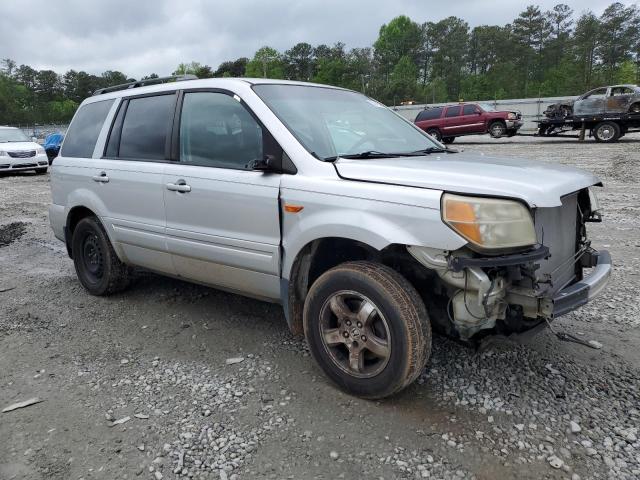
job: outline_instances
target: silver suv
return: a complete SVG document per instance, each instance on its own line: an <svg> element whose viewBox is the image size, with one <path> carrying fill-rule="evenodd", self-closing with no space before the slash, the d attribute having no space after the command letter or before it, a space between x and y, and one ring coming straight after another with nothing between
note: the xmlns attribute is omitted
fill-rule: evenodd
<svg viewBox="0 0 640 480"><path fill-rule="evenodd" d="M71 124L52 170L50 220L55 235L65 243L82 285L93 295L109 295L127 287L133 266L281 304L291 331L305 335L313 356L327 376L345 391L367 398L386 397L411 383L422 371L430 354L432 328L467 343L487 335L519 333L537 328L591 300L605 286L612 266L608 252L593 250L587 237L586 223L601 220L592 186L602 186L592 174L570 168L451 151L377 101L350 90L297 82L250 79L209 79L131 85L99 92L82 103Z"/></svg>

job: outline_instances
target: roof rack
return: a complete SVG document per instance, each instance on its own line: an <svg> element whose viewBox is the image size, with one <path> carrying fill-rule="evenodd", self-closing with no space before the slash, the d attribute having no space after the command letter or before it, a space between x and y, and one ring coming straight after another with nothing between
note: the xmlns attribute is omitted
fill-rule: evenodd
<svg viewBox="0 0 640 480"><path fill-rule="evenodd" d="M175 75L157 78L150 78L118 85L98 89L93 92L93 96L99 95L112 92L140 87L148 85L191 80L199 79L196 75L188 74L184 75Z"/></svg>

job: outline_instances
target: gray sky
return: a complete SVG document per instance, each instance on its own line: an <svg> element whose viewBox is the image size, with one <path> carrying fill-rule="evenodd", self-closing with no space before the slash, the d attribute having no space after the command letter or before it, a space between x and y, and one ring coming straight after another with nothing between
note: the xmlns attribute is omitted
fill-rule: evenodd
<svg viewBox="0 0 640 480"><path fill-rule="evenodd" d="M259 47L269 45L283 51L300 41L331 44L342 40L349 48L370 46L377 37L379 27L397 15L406 14L417 22L436 21L451 15L463 18L471 25L508 23L532 1L498 0L325 0L229 0L225 1L189 0L55 0L2 0L0 58L11 58L19 64L27 64L38 69L50 68L60 73L72 68L98 74L108 69L121 71L136 78L154 72L162 76L171 73L180 62L196 61L216 67L223 61L245 56L251 57ZM589 9L598 15L612 2L605 0L564 0L577 14ZM561 0L541 0L536 2L545 11ZM622 1L628 5L636 2Z"/></svg>

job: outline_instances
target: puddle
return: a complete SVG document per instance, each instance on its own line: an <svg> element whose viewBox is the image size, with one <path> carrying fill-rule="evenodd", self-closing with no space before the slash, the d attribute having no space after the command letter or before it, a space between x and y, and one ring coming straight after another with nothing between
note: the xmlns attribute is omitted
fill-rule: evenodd
<svg viewBox="0 0 640 480"><path fill-rule="evenodd" d="M22 237L26 232L26 223L22 222L15 222L4 225L0 225L0 248L7 246L11 244L15 241Z"/></svg>

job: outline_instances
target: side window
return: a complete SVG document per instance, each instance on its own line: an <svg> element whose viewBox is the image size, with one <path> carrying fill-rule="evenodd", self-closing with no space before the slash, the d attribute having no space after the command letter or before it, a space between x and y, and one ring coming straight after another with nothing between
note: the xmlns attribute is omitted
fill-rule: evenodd
<svg viewBox="0 0 640 480"><path fill-rule="evenodd" d="M601 88L593 91L583 98L586 99L597 99L606 97L607 89L605 88Z"/></svg>
<svg viewBox="0 0 640 480"><path fill-rule="evenodd" d="M633 94L634 92L631 88L625 87L614 87L616 88L612 88L611 95L611 96L615 96Z"/></svg>
<svg viewBox="0 0 640 480"><path fill-rule="evenodd" d="M478 110L476 106L474 105L464 105L463 108L463 115L475 115Z"/></svg>
<svg viewBox="0 0 640 480"><path fill-rule="evenodd" d="M67 132L62 148L61 156L68 157L91 158L96 144L96 142L109 111L113 104L114 100L107 100L86 104L79 108Z"/></svg>
<svg viewBox="0 0 640 480"><path fill-rule="evenodd" d="M453 107L448 107L446 112L445 115L447 117L454 117L459 116L460 112L460 106L455 106Z"/></svg>
<svg viewBox="0 0 640 480"><path fill-rule="evenodd" d="M424 110L419 113L416 119L416 121L420 121L440 118L443 109L441 108L429 108L431 109Z"/></svg>
<svg viewBox="0 0 640 480"><path fill-rule="evenodd" d="M263 157L262 128L241 103L232 96L223 93L207 92L189 92L184 94L180 125L180 161L186 164L235 169L247 169L250 162Z"/></svg>
<svg viewBox="0 0 640 480"><path fill-rule="evenodd" d="M134 98L128 101L121 129L119 149L117 156L121 158L149 160L164 160L166 143L173 118L175 99L175 93L162 95ZM108 152L113 152L110 137Z"/></svg>

